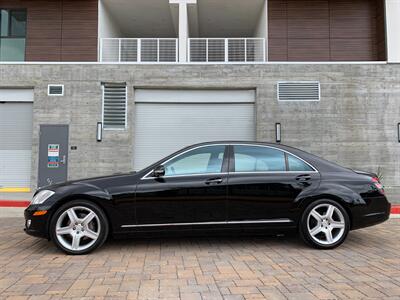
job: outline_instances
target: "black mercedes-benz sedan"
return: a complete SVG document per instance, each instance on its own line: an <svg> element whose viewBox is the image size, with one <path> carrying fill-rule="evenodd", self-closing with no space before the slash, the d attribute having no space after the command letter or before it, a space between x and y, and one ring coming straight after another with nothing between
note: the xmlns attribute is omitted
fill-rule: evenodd
<svg viewBox="0 0 400 300"><path fill-rule="evenodd" d="M349 231L383 222L389 218L390 205L385 196L383 187L375 174L348 169L298 149L282 145L252 142L211 142L191 146L177 152L138 172L74 181L40 188L35 194L30 205L25 212L25 230L28 234L52 240L59 248L69 254L85 254L101 246L109 235L120 237L158 232L193 232L208 233L212 231L245 233L255 231L280 233L296 229L307 244L320 249L331 249L343 243Z"/></svg>

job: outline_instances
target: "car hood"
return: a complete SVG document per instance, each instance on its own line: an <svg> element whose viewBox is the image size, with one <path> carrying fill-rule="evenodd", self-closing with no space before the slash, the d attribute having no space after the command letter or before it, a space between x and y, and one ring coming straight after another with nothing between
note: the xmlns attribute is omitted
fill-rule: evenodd
<svg viewBox="0 0 400 300"><path fill-rule="evenodd" d="M63 182L53 184L45 186L38 188L38 191L48 189L54 191L64 187L69 187L73 186L80 185L92 186L98 188L105 188L106 186L118 181L124 178L133 176L138 172L131 172L127 173L118 173L110 175L87 178L74 180Z"/></svg>

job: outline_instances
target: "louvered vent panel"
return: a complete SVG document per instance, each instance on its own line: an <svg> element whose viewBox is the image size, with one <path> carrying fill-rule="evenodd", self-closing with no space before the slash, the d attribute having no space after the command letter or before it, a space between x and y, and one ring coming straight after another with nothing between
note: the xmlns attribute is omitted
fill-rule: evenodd
<svg viewBox="0 0 400 300"><path fill-rule="evenodd" d="M125 129L126 125L126 119L127 93L126 84L104 84L103 89L103 127L107 129Z"/></svg>
<svg viewBox="0 0 400 300"><path fill-rule="evenodd" d="M320 101L320 83L315 81L311 81L307 82L278 82L277 88L278 96L278 101Z"/></svg>

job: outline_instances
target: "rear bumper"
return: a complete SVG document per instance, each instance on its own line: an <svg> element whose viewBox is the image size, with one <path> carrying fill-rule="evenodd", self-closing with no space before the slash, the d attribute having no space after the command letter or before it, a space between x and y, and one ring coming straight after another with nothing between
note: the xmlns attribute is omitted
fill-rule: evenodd
<svg viewBox="0 0 400 300"><path fill-rule="evenodd" d="M390 218L391 206L386 197L382 195L383 196L371 198L366 200L366 205L357 206L352 209L352 214L353 220L352 225L352 229L357 229L372 226L386 221Z"/></svg>

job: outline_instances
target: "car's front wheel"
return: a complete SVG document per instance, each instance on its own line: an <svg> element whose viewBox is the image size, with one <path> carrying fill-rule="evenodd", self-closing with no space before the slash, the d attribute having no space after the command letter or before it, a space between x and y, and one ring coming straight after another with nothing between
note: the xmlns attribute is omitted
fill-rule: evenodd
<svg viewBox="0 0 400 300"><path fill-rule="evenodd" d="M324 249L332 249L342 244L346 238L350 228L350 219L345 209L337 202L330 200L318 200L307 207L303 213L299 227L300 227L300 233L304 241L315 248Z"/></svg>
<svg viewBox="0 0 400 300"><path fill-rule="evenodd" d="M106 217L101 209L96 205L89 201L83 200L74 200L63 205L55 212L50 225L50 234L51 238L58 248L67 253L75 255L86 254L101 246L105 241L108 235L108 223Z"/></svg>

